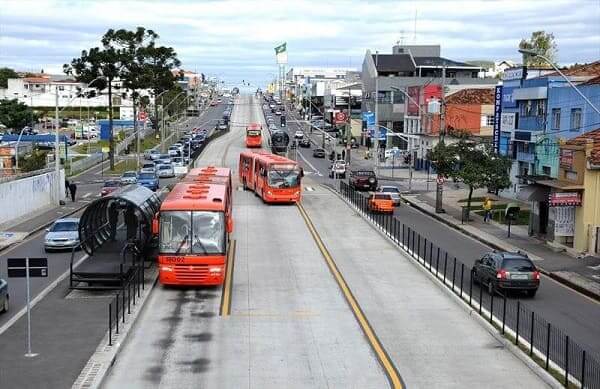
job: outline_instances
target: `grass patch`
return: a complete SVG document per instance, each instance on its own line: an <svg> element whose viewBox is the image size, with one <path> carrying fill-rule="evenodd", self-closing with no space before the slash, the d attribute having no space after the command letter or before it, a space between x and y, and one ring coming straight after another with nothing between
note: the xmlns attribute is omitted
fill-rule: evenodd
<svg viewBox="0 0 600 389"><path fill-rule="evenodd" d="M483 202L485 199L485 197L472 197L471 201L472 203L477 202ZM468 201L468 199L466 197L465 199L461 199L456 202L460 203L467 203Z"/></svg>
<svg viewBox="0 0 600 389"><path fill-rule="evenodd" d="M89 153L91 154L92 153L101 152L102 147L106 147L110 146L108 140L97 140L99 141L89 143ZM72 147L71 150L78 153L83 154L87 154L88 152L88 143L85 141L82 143Z"/></svg>
<svg viewBox="0 0 600 389"><path fill-rule="evenodd" d="M158 145L160 142L160 140L156 138L154 134L150 134L142 140L141 145L141 149L142 153L145 150L151 149Z"/></svg>
<svg viewBox="0 0 600 389"><path fill-rule="evenodd" d="M110 174L119 175L123 174L125 171L129 171L131 170L136 171L137 169L137 163L136 159L127 159L119 161L115 165L114 170L107 169L106 173Z"/></svg>
<svg viewBox="0 0 600 389"><path fill-rule="evenodd" d="M520 210L516 221L514 221L510 224L515 225L529 225L529 220L530 214L529 210ZM504 217L505 215L504 207L500 208L502 209L494 208L492 210L492 220L501 224L507 224L507 223ZM484 212L481 208L473 211L478 215L483 216Z"/></svg>

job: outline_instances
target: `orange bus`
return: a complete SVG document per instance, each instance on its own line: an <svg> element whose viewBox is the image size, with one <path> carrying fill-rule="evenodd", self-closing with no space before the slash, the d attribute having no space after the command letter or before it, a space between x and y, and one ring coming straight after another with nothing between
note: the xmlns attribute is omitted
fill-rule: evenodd
<svg viewBox="0 0 600 389"><path fill-rule="evenodd" d="M281 203L298 202L301 198L301 179L303 176L303 170L299 167L297 162L281 156L264 152L256 152L248 151L240 153L239 168L239 178L244 188L252 190L267 203Z"/></svg>
<svg viewBox="0 0 600 389"><path fill-rule="evenodd" d="M262 145L262 126L257 123L252 123L246 127L246 147L251 148L260 148Z"/></svg>
<svg viewBox="0 0 600 389"><path fill-rule="evenodd" d="M158 217L155 223L159 233L159 281L164 285L221 285L224 281L227 257L229 248L229 236L233 230L232 202L230 176L225 178L214 175L207 175L203 180L195 182L183 182L176 184L161 205Z"/></svg>

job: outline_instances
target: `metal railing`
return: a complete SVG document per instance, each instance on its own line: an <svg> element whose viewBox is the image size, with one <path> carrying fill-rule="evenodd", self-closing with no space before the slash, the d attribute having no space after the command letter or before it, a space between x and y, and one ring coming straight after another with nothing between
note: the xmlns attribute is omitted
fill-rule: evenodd
<svg viewBox="0 0 600 389"><path fill-rule="evenodd" d="M372 213L368 206L368 198L342 181L338 191L368 220L376 226L397 245L472 308L476 312L494 326L507 338L529 355L537 363L567 387L575 387L600 389L600 364L598 356L586 350L574 341L565 331L549 322L520 300L507 298L506 294L499 293L489 294L483 291L483 286L477 287L473 279L472 266L460 260L418 233L392 214Z"/></svg>

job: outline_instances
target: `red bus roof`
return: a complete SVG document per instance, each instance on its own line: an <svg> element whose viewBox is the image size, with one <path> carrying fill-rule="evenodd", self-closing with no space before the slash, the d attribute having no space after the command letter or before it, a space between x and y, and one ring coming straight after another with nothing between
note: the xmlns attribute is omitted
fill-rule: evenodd
<svg viewBox="0 0 600 389"><path fill-rule="evenodd" d="M175 185L171 191L163 201L160 208L160 212L167 211L225 211L225 200L228 193L227 185L211 183L203 183L183 182Z"/></svg>
<svg viewBox="0 0 600 389"><path fill-rule="evenodd" d="M246 128L246 130L258 130L262 129L262 128L261 124L257 123L250 123Z"/></svg>
<svg viewBox="0 0 600 389"><path fill-rule="evenodd" d="M241 153L247 156L250 154L254 154L252 157L264 163L269 164L288 164L299 165L296 161L286 158L282 156L266 152L249 152Z"/></svg>
<svg viewBox="0 0 600 389"><path fill-rule="evenodd" d="M208 166L203 167L195 168L190 170L186 176L186 178L192 176L207 175L225 177L229 177L231 174L231 169L222 167Z"/></svg>

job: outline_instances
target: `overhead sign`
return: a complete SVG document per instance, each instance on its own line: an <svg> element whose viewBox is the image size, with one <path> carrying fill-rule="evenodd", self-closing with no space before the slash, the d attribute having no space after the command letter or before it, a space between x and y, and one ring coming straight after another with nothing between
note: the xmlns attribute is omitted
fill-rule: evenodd
<svg viewBox="0 0 600 389"><path fill-rule="evenodd" d="M500 139L501 127L502 105L502 85L497 85L495 88L494 114L493 140L493 149L494 153L499 154Z"/></svg>
<svg viewBox="0 0 600 389"><path fill-rule="evenodd" d="M573 206L581 206L581 197L579 192L556 192L550 194L550 198L549 200L550 206L554 207Z"/></svg>
<svg viewBox="0 0 600 389"><path fill-rule="evenodd" d="M48 265L47 258L7 258L7 274L9 278L23 278L27 277L27 269L29 269L29 277L48 277ZM29 260L29 264L27 264L27 260Z"/></svg>
<svg viewBox="0 0 600 389"><path fill-rule="evenodd" d="M368 111L370 112L363 112L362 114L362 118L366 125L368 135L371 139L375 137L375 114L376 113Z"/></svg>
<svg viewBox="0 0 600 389"><path fill-rule="evenodd" d="M504 81L525 79L527 75L527 69L523 67L519 67L517 68L509 68L505 70L502 78Z"/></svg>

